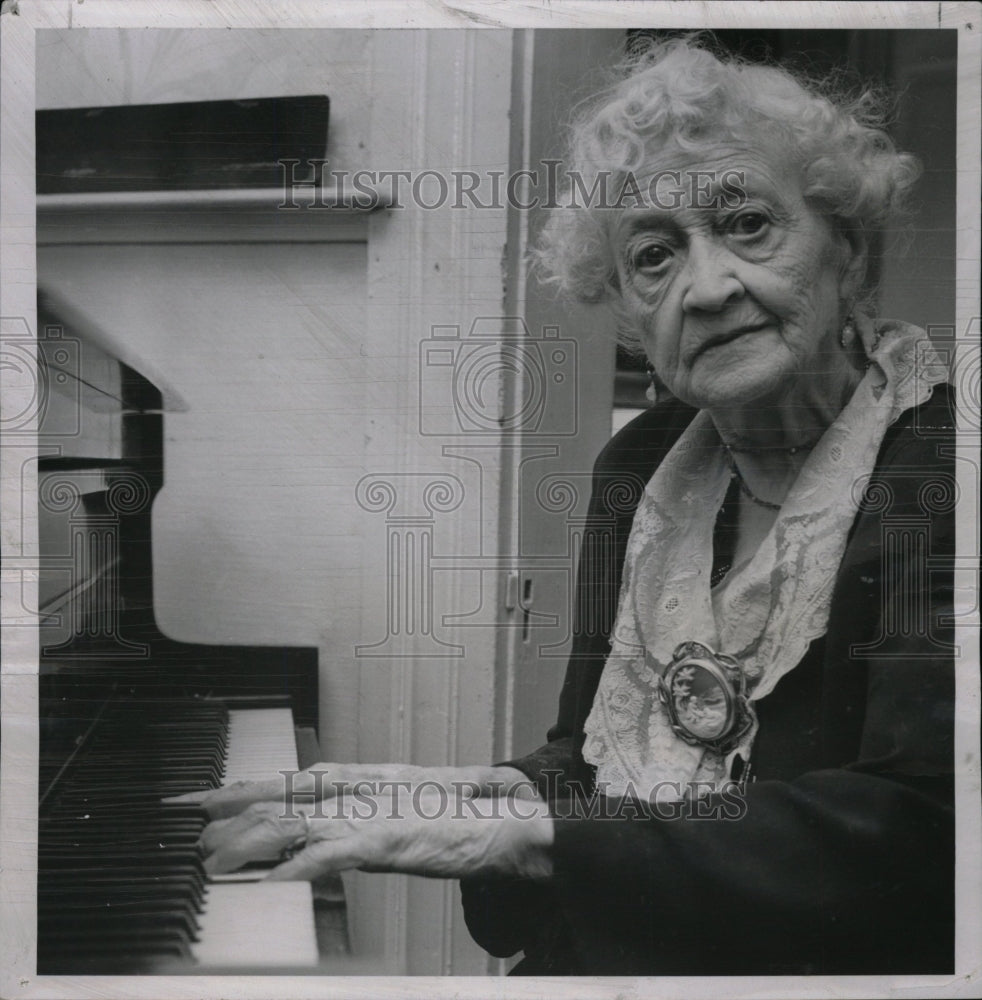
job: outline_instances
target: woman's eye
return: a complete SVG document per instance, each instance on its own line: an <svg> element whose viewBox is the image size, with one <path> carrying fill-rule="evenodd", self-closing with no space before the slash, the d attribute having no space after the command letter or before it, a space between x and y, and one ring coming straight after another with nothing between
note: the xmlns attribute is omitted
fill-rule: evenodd
<svg viewBox="0 0 982 1000"><path fill-rule="evenodd" d="M742 213L735 217L731 224L731 232L738 236L749 237L761 235L769 224L769 219L761 212L752 211Z"/></svg>
<svg viewBox="0 0 982 1000"><path fill-rule="evenodd" d="M639 271L656 271L661 269L671 260L671 253L668 248L660 244L652 244L640 248L634 255L632 261L635 269Z"/></svg>

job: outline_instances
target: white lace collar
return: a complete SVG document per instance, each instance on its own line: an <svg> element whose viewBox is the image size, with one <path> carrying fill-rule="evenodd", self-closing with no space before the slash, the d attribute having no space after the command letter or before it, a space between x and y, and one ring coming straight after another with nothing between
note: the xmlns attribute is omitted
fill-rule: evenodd
<svg viewBox="0 0 982 1000"><path fill-rule="evenodd" d="M680 642L695 640L736 658L743 667L752 701L764 697L801 660L811 642L825 633L835 578L862 494L888 426L908 409L928 399L934 385L947 380L947 368L923 331L902 322L878 321L870 367L846 407L816 445L787 496L772 527L751 560L731 572L721 586L711 589L714 525L731 477L718 434L707 413L699 412L649 481L638 507L628 543L618 611L609 654L585 729L584 759L597 766L598 789L610 796L666 800L690 793L703 794L728 782L733 755L749 759L756 726L727 757L681 740L672 729L656 688Z"/></svg>

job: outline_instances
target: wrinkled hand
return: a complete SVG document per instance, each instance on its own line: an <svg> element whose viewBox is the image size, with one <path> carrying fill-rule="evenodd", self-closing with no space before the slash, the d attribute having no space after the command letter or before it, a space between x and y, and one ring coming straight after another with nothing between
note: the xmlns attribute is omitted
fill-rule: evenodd
<svg viewBox="0 0 982 1000"><path fill-rule="evenodd" d="M200 804L213 819L235 816L254 803L275 802L285 806L295 803L310 803L330 800L341 794L356 792L369 793L392 786L398 782L420 781L423 772L428 769L397 764L320 763L297 773L280 775L261 781L240 781L212 790L189 793L164 800L170 802Z"/></svg>
<svg viewBox="0 0 982 1000"><path fill-rule="evenodd" d="M319 763L303 771L254 782L240 781L216 789L190 793L165 799L166 802L200 804L213 820L235 816L254 803L267 802L280 803L288 813L286 806L330 801L340 795L356 794L365 797L382 797L401 794L418 787L441 788L463 798L508 793L513 790L527 798L535 798L536 794L523 775L513 768L473 767L428 767L400 764Z"/></svg>
<svg viewBox="0 0 982 1000"><path fill-rule="evenodd" d="M279 802L261 802L250 804L240 813L230 818L214 820L203 830L201 843L207 855L204 865L207 872L214 874L233 871L250 862L281 860L286 851L303 839L307 832L307 824L298 808L288 812Z"/></svg>
<svg viewBox="0 0 982 1000"><path fill-rule="evenodd" d="M411 794L397 792L388 796L342 796L327 809L307 810L310 830L297 809L285 811L279 802L253 803L237 816L212 822L202 834L206 870L213 874L231 871L248 862L277 859L307 833L304 849L269 873L272 880L310 880L327 873L354 868L456 878L484 871L543 879L551 874L552 821L543 803L520 800L509 808L498 808L492 799L475 799L465 804L435 792Z"/></svg>

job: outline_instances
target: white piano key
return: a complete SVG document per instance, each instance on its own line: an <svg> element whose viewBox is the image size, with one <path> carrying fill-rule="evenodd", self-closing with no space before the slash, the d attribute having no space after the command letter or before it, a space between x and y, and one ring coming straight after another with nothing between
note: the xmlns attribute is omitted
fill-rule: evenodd
<svg viewBox="0 0 982 1000"><path fill-rule="evenodd" d="M261 709L233 709L229 711L228 747L223 781L226 785L236 781L255 781L274 778L280 770L298 770L298 764L292 711L288 708L265 708Z"/></svg>
<svg viewBox="0 0 982 1000"><path fill-rule="evenodd" d="M199 941L192 946L192 953L202 967L312 967L318 964L318 951L313 916L313 900L310 884L306 882L274 882L260 881L247 883L209 884L200 923Z"/></svg>
<svg viewBox="0 0 982 1000"><path fill-rule="evenodd" d="M311 888L308 882L265 882L254 870L212 877L199 921L199 940L191 949L203 972L209 968L312 967L319 963ZM282 770L298 770L293 714L290 708L253 708L229 710L228 740L223 783L269 779Z"/></svg>

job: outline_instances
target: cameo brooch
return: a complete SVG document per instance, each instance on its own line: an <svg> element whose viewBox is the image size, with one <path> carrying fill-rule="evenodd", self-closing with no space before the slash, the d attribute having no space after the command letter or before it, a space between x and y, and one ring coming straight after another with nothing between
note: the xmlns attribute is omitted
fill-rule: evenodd
<svg viewBox="0 0 982 1000"><path fill-rule="evenodd" d="M665 673L658 678L658 697L666 709L673 731L687 744L700 746L724 755L737 746L754 724L756 714L747 696L745 672L733 657L715 652L704 644L694 641L685 641L677 647Z"/></svg>

